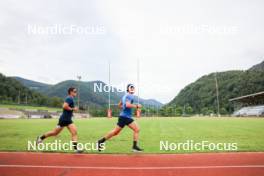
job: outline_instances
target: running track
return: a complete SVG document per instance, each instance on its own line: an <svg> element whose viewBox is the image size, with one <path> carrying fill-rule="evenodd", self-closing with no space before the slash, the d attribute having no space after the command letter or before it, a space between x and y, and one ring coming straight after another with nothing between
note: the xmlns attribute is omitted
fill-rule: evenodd
<svg viewBox="0 0 264 176"><path fill-rule="evenodd" d="M149 176L174 175L187 176L264 176L264 152L252 153L225 153L203 154L162 154L158 155L150 154L114 155L106 154L69 154L47 153L0 152L0 176L14 176L12 175L31 176L35 175L42 176L82 176L86 175L97 176L123 176L143 176L141 175Z"/></svg>

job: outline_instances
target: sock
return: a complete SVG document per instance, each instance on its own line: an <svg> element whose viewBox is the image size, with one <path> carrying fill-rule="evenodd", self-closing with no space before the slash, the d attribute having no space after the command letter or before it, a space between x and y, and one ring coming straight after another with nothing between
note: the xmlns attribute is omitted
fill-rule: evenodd
<svg viewBox="0 0 264 176"><path fill-rule="evenodd" d="M72 143L74 150L77 150L77 143L78 142L74 141Z"/></svg>
<svg viewBox="0 0 264 176"><path fill-rule="evenodd" d="M133 141L133 147L136 147L137 145L137 141Z"/></svg>
<svg viewBox="0 0 264 176"><path fill-rule="evenodd" d="M46 138L45 135L43 135L39 138L42 140L44 140Z"/></svg>
<svg viewBox="0 0 264 176"><path fill-rule="evenodd" d="M98 141L100 142L98 143L104 143L106 140L104 137Z"/></svg>

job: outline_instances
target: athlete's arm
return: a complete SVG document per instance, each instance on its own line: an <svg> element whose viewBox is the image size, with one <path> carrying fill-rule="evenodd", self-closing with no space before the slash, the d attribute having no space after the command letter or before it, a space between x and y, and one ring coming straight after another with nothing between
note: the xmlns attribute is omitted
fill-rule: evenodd
<svg viewBox="0 0 264 176"><path fill-rule="evenodd" d="M64 102L63 105L63 109L70 111L74 110L72 109L74 108L71 108L67 102Z"/></svg>
<svg viewBox="0 0 264 176"><path fill-rule="evenodd" d="M122 107L122 101L119 101L118 106L121 110Z"/></svg>
<svg viewBox="0 0 264 176"><path fill-rule="evenodd" d="M138 104L133 104L128 101L126 101L126 107L129 108L136 108L137 109L142 107L142 105Z"/></svg>
<svg viewBox="0 0 264 176"><path fill-rule="evenodd" d="M77 107L71 108L67 102L64 102L63 107L63 109L70 111L78 111L78 108Z"/></svg>

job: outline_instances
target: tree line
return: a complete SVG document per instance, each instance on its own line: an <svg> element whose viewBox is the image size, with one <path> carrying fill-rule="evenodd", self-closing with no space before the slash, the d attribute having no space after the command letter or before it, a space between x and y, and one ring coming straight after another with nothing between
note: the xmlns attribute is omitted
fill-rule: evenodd
<svg viewBox="0 0 264 176"><path fill-rule="evenodd" d="M5 104L24 104L41 106L56 107L61 107L63 101L61 98L55 97L49 97L30 89L24 86L18 81L13 78L11 78L7 77L2 74L0 74L0 103Z"/></svg>
<svg viewBox="0 0 264 176"><path fill-rule="evenodd" d="M246 71L231 71L216 73L209 74L202 77L195 82L188 85L167 105L164 107L170 109L170 107L192 107L192 114L202 114L206 115L218 113L216 91L217 90L216 83L216 79L218 84L219 97L220 113L224 115L234 113L234 104L229 101L229 99L263 91L264 89L264 71L251 69Z"/></svg>

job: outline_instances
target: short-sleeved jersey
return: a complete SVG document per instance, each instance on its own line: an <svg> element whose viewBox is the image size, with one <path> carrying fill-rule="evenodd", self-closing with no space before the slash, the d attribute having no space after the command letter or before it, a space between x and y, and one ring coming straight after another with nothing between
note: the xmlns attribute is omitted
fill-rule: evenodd
<svg viewBox="0 0 264 176"><path fill-rule="evenodd" d="M64 120L71 120L71 119L73 115L73 111L71 110L67 110L63 109L63 114L62 112L61 118ZM74 102L73 97L70 96L66 97L66 98L64 102L68 103L71 108L74 108Z"/></svg>
<svg viewBox="0 0 264 176"><path fill-rule="evenodd" d="M132 105L134 101L134 96L132 94L126 93L122 98L122 109L120 113L120 117L131 118L132 118L132 108L130 108L126 107L126 102L129 101Z"/></svg>

